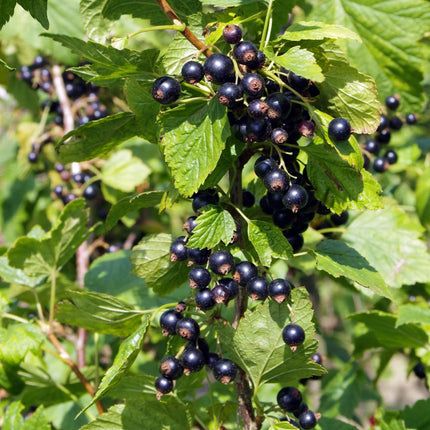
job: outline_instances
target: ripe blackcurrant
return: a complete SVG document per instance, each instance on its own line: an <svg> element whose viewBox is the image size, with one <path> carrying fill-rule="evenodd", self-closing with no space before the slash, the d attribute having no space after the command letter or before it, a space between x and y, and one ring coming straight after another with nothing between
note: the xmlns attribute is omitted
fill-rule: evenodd
<svg viewBox="0 0 430 430"><path fill-rule="evenodd" d="M384 154L384 158L388 161L389 164L394 164L397 162L398 158L398 157L397 153L393 150L389 150Z"/></svg>
<svg viewBox="0 0 430 430"><path fill-rule="evenodd" d="M310 81L307 79L290 71L288 75L288 80L290 87L291 87L295 90L300 93L303 93L309 86Z"/></svg>
<svg viewBox="0 0 430 430"><path fill-rule="evenodd" d="M300 185L295 184L290 186L283 197L283 201L284 205L294 213L297 213L299 209L305 207L308 201L308 194L305 188Z"/></svg>
<svg viewBox="0 0 430 430"><path fill-rule="evenodd" d="M232 60L227 56L220 53L216 53L207 58L203 66L206 77L209 82L213 82L219 84L230 82L234 81L234 65Z"/></svg>
<svg viewBox="0 0 430 430"><path fill-rule="evenodd" d="M230 44L237 44L242 38L242 31L240 27L236 25L232 24L231 24L224 26L223 33L223 37L226 42Z"/></svg>
<svg viewBox="0 0 430 430"><path fill-rule="evenodd" d="M374 159L373 164L373 168L375 171L376 172L381 173L385 171L387 167L385 158L381 157L378 157ZM388 163L387 164L388 166Z"/></svg>
<svg viewBox="0 0 430 430"><path fill-rule="evenodd" d="M212 368L214 375L215 379L224 384L228 384L235 379L237 372L237 368L234 362L228 359L220 359L213 364Z"/></svg>
<svg viewBox="0 0 430 430"><path fill-rule="evenodd" d="M236 297L239 291L239 286L237 282L233 279L231 278L223 278L218 280L218 284L227 289L228 293L228 300L230 300Z"/></svg>
<svg viewBox="0 0 430 430"><path fill-rule="evenodd" d="M193 372L197 372L203 368L205 364L205 358L204 354L201 350L190 344L189 348L186 348L182 356L182 364L184 368L184 374L188 375Z"/></svg>
<svg viewBox="0 0 430 430"><path fill-rule="evenodd" d="M155 379L155 387L157 391L157 398L158 400L162 397L161 396L170 392L173 390L174 384L172 380L162 375Z"/></svg>
<svg viewBox="0 0 430 430"><path fill-rule="evenodd" d="M210 352L208 355L206 362L207 366L212 369L214 365L219 359L219 355L213 352Z"/></svg>
<svg viewBox="0 0 430 430"><path fill-rule="evenodd" d="M290 244L292 248L294 253L298 252L303 246L304 245L304 241L303 236L301 233L297 233L289 231L290 230L286 230L282 232Z"/></svg>
<svg viewBox="0 0 430 430"><path fill-rule="evenodd" d="M277 145L281 145L287 142L288 136L288 134L284 129L280 128L275 128L274 130L273 128L271 135L271 142Z"/></svg>
<svg viewBox="0 0 430 430"><path fill-rule="evenodd" d="M250 298L254 301L259 300L265 300L268 295L268 288L269 282L265 277L257 276L248 281L247 286L247 293Z"/></svg>
<svg viewBox="0 0 430 430"><path fill-rule="evenodd" d="M211 254L209 258L209 266L212 271L217 274L225 276L232 271L234 265L234 261L233 257L230 252L223 250L218 250Z"/></svg>
<svg viewBox="0 0 430 430"><path fill-rule="evenodd" d="M190 318L182 318L177 321L176 328L176 333L181 337L190 341L195 341L199 337L200 333L199 325L194 319Z"/></svg>
<svg viewBox="0 0 430 430"><path fill-rule="evenodd" d="M397 110L397 109L399 105L399 98L393 95L386 97L385 102L386 105L388 109L393 110Z"/></svg>
<svg viewBox="0 0 430 430"><path fill-rule="evenodd" d="M63 187L64 186L58 185L54 187L53 192L59 197L61 197L63 193Z"/></svg>
<svg viewBox="0 0 430 430"><path fill-rule="evenodd" d="M188 218L187 219L183 225L183 229L189 234L192 234L192 232L197 225L196 219L198 218L196 216L192 216Z"/></svg>
<svg viewBox="0 0 430 430"><path fill-rule="evenodd" d="M261 97L264 93L264 83L260 76L254 73L248 73L243 75L243 77L240 83L244 93L253 98ZM267 104L267 98L266 101Z"/></svg>
<svg viewBox="0 0 430 430"><path fill-rule="evenodd" d="M216 303L220 304L225 303L227 304L230 298L230 296L229 291L227 287L221 284L217 284L213 289L212 291L213 297Z"/></svg>
<svg viewBox="0 0 430 430"><path fill-rule="evenodd" d="M322 365L323 360L321 355L318 353L314 353L311 358L311 360L320 365Z"/></svg>
<svg viewBox="0 0 430 430"><path fill-rule="evenodd" d="M403 121L398 117L396 116L390 119L390 123L389 127L393 130L399 130L402 128L403 124Z"/></svg>
<svg viewBox="0 0 430 430"><path fill-rule="evenodd" d="M270 204L268 199L268 195L271 193L268 193L262 197L259 203L260 207L265 214L271 215L274 213L274 209L273 208Z"/></svg>
<svg viewBox="0 0 430 430"><path fill-rule="evenodd" d="M284 387L278 392L277 397L277 402L280 408L288 412L293 412L299 408L302 401L302 394L297 388L293 387Z"/></svg>
<svg viewBox="0 0 430 430"><path fill-rule="evenodd" d="M314 413L310 410L308 410L299 416L299 422L300 426L304 429L310 429L314 428L317 424L317 420Z"/></svg>
<svg viewBox="0 0 430 430"><path fill-rule="evenodd" d="M172 310L168 310L163 313L160 318L160 325L162 329L162 332L163 336L172 335L176 334L176 328L177 322L183 318L182 314L176 311Z"/></svg>
<svg viewBox="0 0 430 430"><path fill-rule="evenodd" d="M249 280L258 275L258 270L256 266L252 262L246 261L242 261L235 266L234 273L232 277L235 281L239 283L239 285L244 286L249 282Z"/></svg>
<svg viewBox="0 0 430 430"><path fill-rule="evenodd" d="M254 167L254 171L257 176L261 179L277 167L276 161L272 158L270 157L262 156L256 160Z"/></svg>
<svg viewBox="0 0 430 430"><path fill-rule="evenodd" d="M190 287L194 289L198 288L200 289L204 288L208 286L211 280L211 276L209 271L206 268L199 266L195 267L193 267L190 271L188 276L190 284Z"/></svg>
<svg viewBox="0 0 430 430"><path fill-rule="evenodd" d="M407 114L405 118L407 124L412 125L416 124L417 120L417 115L412 113L408 114Z"/></svg>
<svg viewBox="0 0 430 430"><path fill-rule="evenodd" d="M389 142L391 138L391 133L389 129L382 129L376 136L376 138L380 143L385 144L389 143Z"/></svg>
<svg viewBox="0 0 430 430"><path fill-rule="evenodd" d="M165 76L160 78L156 79L152 87L152 95L155 100L162 104L170 104L174 102L179 98L181 90L179 82L175 79L171 77Z"/></svg>
<svg viewBox="0 0 430 430"><path fill-rule="evenodd" d="M283 119L287 117L291 110L291 103L289 98L286 94L278 92L280 93L274 93L267 97L265 101L269 107L267 114L270 119L275 120L279 119Z"/></svg>
<svg viewBox="0 0 430 430"><path fill-rule="evenodd" d="M330 216L330 220L332 221L334 225L339 226L345 224L348 220L349 216L347 211L344 211L340 214L333 214Z"/></svg>
<svg viewBox="0 0 430 430"><path fill-rule="evenodd" d="M285 208L283 203L282 200L284 194L281 192L277 193L268 193L267 195L270 206L276 211L276 210L280 210Z"/></svg>
<svg viewBox="0 0 430 430"><path fill-rule="evenodd" d="M282 336L285 343L291 347L292 347L292 349L303 343L305 339L305 333L302 327L296 324L290 324L286 326L285 326L282 332Z"/></svg>
<svg viewBox="0 0 430 430"><path fill-rule="evenodd" d="M209 204L217 204L219 200L219 197L215 190L207 189L206 190L202 190L197 192L193 197L192 207L193 209L196 213L200 211L200 209Z"/></svg>
<svg viewBox="0 0 430 430"><path fill-rule="evenodd" d="M288 176L286 172L282 169L276 168L264 176L263 181L265 186L269 192L277 193L286 191L289 185Z"/></svg>
<svg viewBox="0 0 430 430"><path fill-rule="evenodd" d="M187 61L183 66L181 72L183 79L187 82L191 84L195 84L199 82L203 79L204 75L204 73L203 66L199 63L195 61Z"/></svg>
<svg viewBox="0 0 430 430"><path fill-rule="evenodd" d="M260 119L264 118L269 107L268 106L265 102L260 99L254 99L249 103L248 107L248 111L249 115L253 118Z"/></svg>
<svg viewBox="0 0 430 430"><path fill-rule="evenodd" d="M203 311L209 310L213 308L216 304L212 291L208 288L205 288L201 289L197 292L195 297L196 307L197 308Z"/></svg>
<svg viewBox="0 0 430 430"><path fill-rule="evenodd" d="M254 194L250 191L245 189L242 192L242 198L243 206L246 207L252 207L255 203L255 198Z"/></svg>
<svg viewBox="0 0 430 430"><path fill-rule="evenodd" d="M389 120L386 116L381 114L380 117L380 122L377 129L377 132L379 132L389 127Z"/></svg>
<svg viewBox="0 0 430 430"><path fill-rule="evenodd" d="M38 153L36 152L30 152L27 157L29 162L32 163L36 163L38 160Z"/></svg>
<svg viewBox="0 0 430 430"><path fill-rule="evenodd" d="M238 104L238 100L243 97L243 91L241 86L231 82L225 82L218 88L217 95L219 102L223 105L230 107L234 107Z"/></svg>
<svg viewBox="0 0 430 430"><path fill-rule="evenodd" d="M85 199L90 200L94 199L97 195L98 191L98 187L96 185L92 184L90 184L84 189L83 196Z"/></svg>
<svg viewBox="0 0 430 430"><path fill-rule="evenodd" d="M246 123L245 136L244 134L243 140L248 143L261 142L265 141L271 130L270 128L270 124L264 120L254 119L248 116Z"/></svg>
<svg viewBox="0 0 430 430"><path fill-rule="evenodd" d="M287 299L290 295L291 289L295 287L289 281L279 278L270 282L268 286L268 293L271 298L277 302L281 303Z"/></svg>
<svg viewBox="0 0 430 430"><path fill-rule="evenodd" d="M180 360L173 356L168 356L163 358L160 364L159 370L162 375L172 380L177 379L182 376L184 370Z"/></svg>
<svg viewBox="0 0 430 430"><path fill-rule="evenodd" d="M187 256L189 261L188 264L190 266L194 264L201 265L203 265L207 263L210 254L210 250L206 248L202 249L196 248L187 248Z"/></svg>
<svg viewBox="0 0 430 430"><path fill-rule="evenodd" d="M67 204L71 202L77 198L77 196L73 193L69 193L63 196L63 200L64 204Z"/></svg>
<svg viewBox="0 0 430 430"><path fill-rule="evenodd" d="M295 216L291 210L287 209L283 209L279 210L275 210L273 213L272 218L274 225L275 225L280 228L283 229L287 228L291 226L295 218Z"/></svg>
<svg viewBox="0 0 430 430"><path fill-rule="evenodd" d="M369 140L365 142L364 147L365 150L372 154L377 155L379 155L378 154L380 150L380 144L374 139L369 139Z"/></svg>
<svg viewBox="0 0 430 430"><path fill-rule="evenodd" d="M237 43L236 43L233 49L233 55L237 62L241 64L245 65L252 69L257 69L259 64L258 59L258 50L255 45L251 42L247 41L242 41Z"/></svg>
<svg viewBox="0 0 430 430"><path fill-rule="evenodd" d="M328 134L330 138L333 142L338 143L343 142L348 140L351 134L351 127L349 121L343 118L335 118L329 123L328 130Z"/></svg>
<svg viewBox="0 0 430 430"><path fill-rule="evenodd" d="M304 402L302 402L298 408L293 413L296 418L298 418L305 412L309 410L308 405Z"/></svg>
<svg viewBox="0 0 430 430"><path fill-rule="evenodd" d="M413 370L414 374L420 379L425 379L426 377L425 369L423 364L421 363L423 362L419 362L414 366Z"/></svg>
<svg viewBox="0 0 430 430"><path fill-rule="evenodd" d="M182 237L179 237L171 244L170 249L170 259L172 262L179 261L183 261L187 259L188 253L186 246L186 239L184 236L180 236Z"/></svg>

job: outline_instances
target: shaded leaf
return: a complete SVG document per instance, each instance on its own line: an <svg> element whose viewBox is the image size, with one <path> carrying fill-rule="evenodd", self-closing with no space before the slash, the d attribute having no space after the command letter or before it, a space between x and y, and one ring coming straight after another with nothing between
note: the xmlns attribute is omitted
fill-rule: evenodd
<svg viewBox="0 0 430 430"><path fill-rule="evenodd" d="M8 65L5 61L0 58L0 65L7 71L11 72L16 70L16 69Z"/></svg>
<svg viewBox="0 0 430 430"><path fill-rule="evenodd" d="M427 167L422 174L418 177L415 190L416 198L416 209L421 222L425 226L430 226L430 167Z"/></svg>
<svg viewBox="0 0 430 430"><path fill-rule="evenodd" d="M0 28L4 26L9 20L12 15L13 15L17 1L18 0L0 0L0 11L1 9L0 18Z"/></svg>
<svg viewBox="0 0 430 430"><path fill-rule="evenodd" d="M42 26L46 29L50 28L49 27L49 23L47 15L48 0L17 0L18 4L19 4L26 10L30 13L32 17L39 21Z"/></svg>

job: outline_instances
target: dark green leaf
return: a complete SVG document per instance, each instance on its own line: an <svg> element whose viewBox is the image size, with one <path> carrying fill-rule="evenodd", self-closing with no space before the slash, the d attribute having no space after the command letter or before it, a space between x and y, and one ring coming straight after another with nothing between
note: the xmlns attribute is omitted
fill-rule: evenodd
<svg viewBox="0 0 430 430"><path fill-rule="evenodd" d="M0 29L7 23L12 15L13 15L17 0L0 0L0 11L1 9L0 18Z"/></svg>
<svg viewBox="0 0 430 430"><path fill-rule="evenodd" d="M30 13L33 18L37 19L44 28L47 29L49 28L49 23L47 15L47 0L17 0L18 4L19 4L26 10Z"/></svg>
<svg viewBox="0 0 430 430"><path fill-rule="evenodd" d="M106 219L106 230L110 230L115 226L119 219L131 212L144 208L150 208L160 204L163 197L164 193L160 191L151 191L126 197L114 204L111 208Z"/></svg>
<svg viewBox="0 0 430 430"><path fill-rule="evenodd" d="M139 134L139 129L136 122L134 114L129 112L123 112L95 121L90 122L72 131L65 135L60 143L59 151L62 162L72 162L88 160L105 154L121 143Z"/></svg>
<svg viewBox="0 0 430 430"><path fill-rule="evenodd" d="M416 195L416 206L417 212L421 222L425 226L430 226L430 167L427 167L418 178L415 191Z"/></svg>
<svg viewBox="0 0 430 430"><path fill-rule="evenodd" d="M273 259L279 258L287 261L293 255L291 246L288 241L283 235L280 229L272 224L264 221L249 221L248 226L248 233L249 239L259 256L261 263L266 266L270 266Z"/></svg>
<svg viewBox="0 0 430 430"><path fill-rule="evenodd" d="M17 70L14 68L9 66L5 61L0 58L0 65L7 71L11 72Z"/></svg>
<svg viewBox="0 0 430 430"><path fill-rule="evenodd" d="M401 415L408 429L411 428L419 430L426 430L430 425L430 416L428 412L430 407L430 399L426 399L424 400L418 400L414 404L410 406L406 406Z"/></svg>
<svg viewBox="0 0 430 430"><path fill-rule="evenodd" d="M370 265L368 261L355 250L343 242L338 240L323 240L317 247L314 253L317 261L317 269L325 271L335 277L344 276L349 279L362 285L370 288L378 294L386 297L391 298L391 294L380 274Z"/></svg>
<svg viewBox="0 0 430 430"><path fill-rule="evenodd" d="M163 296L181 286L188 278L188 270L185 262L176 262L172 263L170 260L170 246L172 242L171 236L167 234L159 234L155 235L149 235L145 237L133 248L131 257L132 267L132 273L142 278L144 278L148 287L153 289L157 294Z"/></svg>
<svg viewBox="0 0 430 430"><path fill-rule="evenodd" d="M234 233L236 229L236 225L234 220L230 213L218 206L213 206L206 210L196 219L197 225L193 230L193 233L186 245L191 248L207 248L211 249L217 246L221 241L227 246L231 241Z"/></svg>
<svg viewBox="0 0 430 430"><path fill-rule="evenodd" d="M358 427L357 427L353 425L333 418L325 417L323 416L322 418L318 420L318 424L321 428L323 430L358 430Z"/></svg>
<svg viewBox="0 0 430 430"><path fill-rule="evenodd" d="M412 324L404 324L400 326L397 326L397 319L395 315L378 311L370 311L351 315L350 317L356 321L362 322L374 334L381 345L387 348L395 348L399 349L408 347L415 348L421 347L428 341L428 337L425 331L416 325Z"/></svg>
<svg viewBox="0 0 430 430"><path fill-rule="evenodd" d="M124 404L116 404L108 409L106 412L99 416L93 421L83 426L80 430L107 430L105 429L114 430L124 430L122 418L122 414L124 410L125 406Z"/></svg>
<svg viewBox="0 0 430 430"><path fill-rule="evenodd" d="M149 316L145 315L142 319L141 326L130 336L122 342L111 367L107 371L104 376L94 397L89 405L84 410L84 411L105 395L111 389L118 384L128 371L136 359L142 347L149 324Z"/></svg>
<svg viewBox="0 0 430 430"><path fill-rule="evenodd" d="M130 335L140 324L141 318L141 314L135 311L133 307L125 302L107 294L77 291L71 291L67 294L68 300L60 303L57 307L55 315L56 319L61 322L70 325L81 327L91 331L102 333L111 334L121 337Z"/></svg>
<svg viewBox="0 0 430 430"><path fill-rule="evenodd" d="M217 98L213 98L210 102L204 105L202 109L192 114L178 127L169 131L164 135L163 143L166 161L170 168L175 179L175 185L181 194L188 196L196 192L208 176L216 167L222 152L225 147L225 143L230 134L230 130L225 107L220 104Z"/></svg>
<svg viewBox="0 0 430 430"><path fill-rule="evenodd" d="M291 322L291 314L285 303L279 304L274 301L267 302L259 306L252 312L248 309L236 332L231 326L218 323L217 328L220 334L221 345L228 353L231 359L239 365L252 379L255 392L261 384L269 382L290 383L296 383L299 379L322 374L324 370L309 358L316 351L317 343L313 337L315 330L312 320L312 305L308 298L308 294L305 288L297 288L292 291L291 300L295 318L295 323L301 326L305 330L306 336L305 342L294 352L285 344L282 338L282 329Z"/></svg>
<svg viewBox="0 0 430 430"><path fill-rule="evenodd" d="M127 79L125 86L125 92L130 109L136 114L136 121L139 128L139 135L152 143L158 143L159 128L156 123L156 118L160 111L160 104L153 99L151 91L152 86L152 82L146 83L140 83L132 79Z"/></svg>

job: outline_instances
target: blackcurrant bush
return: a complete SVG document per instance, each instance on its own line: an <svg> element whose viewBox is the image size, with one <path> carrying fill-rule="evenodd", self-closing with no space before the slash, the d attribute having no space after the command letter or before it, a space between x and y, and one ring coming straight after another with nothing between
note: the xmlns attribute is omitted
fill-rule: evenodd
<svg viewBox="0 0 430 430"><path fill-rule="evenodd" d="M252 98L256 98L261 97L264 93L264 83L260 76L254 73L248 73L244 74L240 84L244 93ZM267 104L267 98L266 101Z"/></svg>
<svg viewBox="0 0 430 430"><path fill-rule="evenodd" d="M196 266L191 269L188 276L190 284L190 287L193 289L199 288L200 289L204 288L208 286L211 280L211 276L209 271L205 268L200 266Z"/></svg>
<svg viewBox="0 0 430 430"><path fill-rule="evenodd" d="M253 99L248 105L248 111L249 115L253 118L260 119L264 118L268 109L268 105L263 101L260 99Z"/></svg>
<svg viewBox="0 0 430 430"><path fill-rule="evenodd" d="M343 142L348 140L351 134L351 127L349 121L343 118L335 118L329 123L328 130L328 134L330 138L333 142L338 143Z"/></svg>
<svg viewBox="0 0 430 430"><path fill-rule="evenodd" d="M386 97L385 102L386 105L388 109L393 110L397 110L397 109L399 105L399 98L393 95Z"/></svg>
<svg viewBox="0 0 430 430"><path fill-rule="evenodd" d="M398 158L398 157L397 153L393 150L389 150L384 154L384 158L388 161L389 164L394 164L397 162Z"/></svg>
<svg viewBox="0 0 430 430"><path fill-rule="evenodd" d="M174 386L174 384L172 380L164 376L159 376L155 381L155 387L157 391L157 399L161 399L162 395L167 394L173 390Z"/></svg>
<svg viewBox="0 0 430 430"><path fill-rule="evenodd" d="M183 229L189 234L192 234L192 232L197 225L196 219L198 218L196 216L192 216L188 218L187 219L183 225Z"/></svg>
<svg viewBox="0 0 430 430"><path fill-rule="evenodd" d="M269 118L273 120L284 119L287 117L291 110L291 103L289 98L286 94L278 92L280 93L274 93L267 97L265 101L269 107L267 114Z"/></svg>
<svg viewBox="0 0 430 430"><path fill-rule="evenodd" d="M247 41L242 41L237 43L236 43L233 49L233 55L237 62L241 64L245 65L252 69L257 69L259 64L258 59L258 50L255 45L251 42Z"/></svg>
<svg viewBox="0 0 430 430"><path fill-rule="evenodd" d="M243 96L243 92L242 87L231 82L225 82L218 88L217 95L218 99L221 104L230 107L235 107L240 103L238 102Z"/></svg>
<svg viewBox="0 0 430 430"><path fill-rule="evenodd" d="M211 254L209 258L209 266L211 270L215 273L219 275L223 275L224 276L231 272L234 266L234 261L233 257L230 252L223 250L218 250Z"/></svg>
<svg viewBox="0 0 430 430"><path fill-rule="evenodd" d="M290 296L291 290L294 287L290 281L279 278L270 282L268 286L268 293L271 298L277 302L281 303L287 299Z"/></svg>
<svg viewBox="0 0 430 430"><path fill-rule="evenodd" d="M223 37L226 42L230 44L237 44L242 38L242 31L240 27L236 25L232 24L231 24L224 26L223 33Z"/></svg>
<svg viewBox="0 0 430 430"><path fill-rule="evenodd" d="M368 152L375 155L378 155L380 150L380 146L379 142L374 139L370 139L366 141L364 145L364 149Z"/></svg>
<svg viewBox="0 0 430 430"><path fill-rule="evenodd" d="M228 293L228 300L230 300L236 297L239 291L239 286L237 282L234 279L230 278L222 278L218 280L218 284L227 289ZM215 286L214 290L217 287Z"/></svg>
<svg viewBox="0 0 430 430"><path fill-rule="evenodd" d="M160 320L160 325L162 329L162 332L163 336L172 335L176 334L176 326L178 321L183 318L182 314L174 310L167 310L161 315Z"/></svg>
<svg viewBox="0 0 430 430"><path fill-rule="evenodd" d="M310 429L314 428L317 424L317 420L314 413L310 410L307 410L299 416L299 422L300 426L304 429Z"/></svg>
<svg viewBox="0 0 430 430"><path fill-rule="evenodd" d="M208 58L206 60L203 66L206 77L209 82L213 82L217 84L221 84L226 82L230 82L234 81L234 65L232 60L226 55L219 53L214 53Z"/></svg>
<svg viewBox="0 0 430 430"><path fill-rule="evenodd" d="M235 266L234 273L232 277L235 281L239 283L239 285L244 286L249 282L249 280L258 275L258 270L256 266L252 262L246 261L242 261Z"/></svg>
<svg viewBox="0 0 430 430"><path fill-rule="evenodd" d="M184 374L188 375L193 372L197 372L203 368L205 364L205 357L203 352L190 344L190 347L186 348L182 356L182 364L184 368Z"/></svg>
<svg viewBox="0 0 430 430"><path fill-rule="evenodd" d="M204 311L212 309L216 304L212 291L208 288L203 288L198 291L195 296L196 308L201 310Z"/></svg>
<svg viewBox="0 0 430 430"><path fill-rule="evenodd" d="M187 61L183 66L181 72L183 79L187 82L191 84L195 84L199 82L203 79L204 75L204 73L203 66L199 63L195 61Z"/></svg>
<svg viewBox="0 0 430 430"><path fill-rule="evenodd" d="M200 329L198 323L194 319L190 318L182 318L177 321L176 328L176 333L181 337L190 341L196 341L200 334Z"/></svg>
<svg viewBox="0 0 430 430"><path fill-rule="evenodd" d="M288 176L286 172L282 169L276 168L264 176L263 181L265 186L269 192L277 193L286 191L289 185Z"/></svg>
<svg viewBox="0 0 430 430"><path fill-rule="evenodd" d="M212 365L212 369L216 380L224 384L228 384L235 379L237 372L237 368L234 362L228 359L220 359Z"/></svg>
<svg viewBox="0 0 430 430"><path fill-rule="evenodd" d="M256 160L254 167L254 171L257 176L261 179L277 167L277 163L274 159L270 157L262 156Z"/></svg>
<svg viewBox="0 0 430 430"><path fill-rule="evenodd" d="M378 157L374 159L373 164L373 168L375 171L376 172L380 173L384 172L387 168L386 162L388 164L385 159L386 158L380 157Z"/></svg>
<svg viewBox="0 0 430 430"><path fill-rule="evenodd" d="M254 194L250 191L245 189L242 192L242 198L243 206L246 207L252 207L255 203L255 198Z"/></svg>
<svg viewBox="0 0 430 430"><path fill-rule="evenodd" d="M170 104L174 102L179 98L181 90L179 82L175 79L171 77L166 76L158 78L154 81L152 88L152 95L154 99L158 102L162 104Z"/></svg>
<svg viewBox="0 0 430 430"><path fill-rule="evenodd" d="M184 370L182 364L179 359L173 356L168 356L163 358L160 364L159 370L162 375L172 380L177 379L182 376Z"/></svg>
<svg viewBox="0 0 430 430"><path fill-rule="evenodd" d="M300 185L291 185L286 192L283 198L284 205L294 213L297 213L299 209L305 207L308 201L308 194L305 188Z"/></svg>
<svg viewBox="0 0 430 430"><path fill-rule="evenodd" d="M184 236L180 236L182 237L179 237L171 244L170 249L170 259L172 262L179 261L183 261L187 259L188 255L188 251L186 247L186 239Z"/></svg>
<svg viewBox="0 0 430 430"><path fill-rule="evenodd" d="M271 135L271 142L277 145L281 145L287 142L288 138L288 134L284 129L280 128L275 128L274 130L273 128Z"/></svg>
<svg viewBox="0 0 430 430"><path fill-rule="evenodd" d="M260 276L256 276L248 281L247 286L247 293L250 298L254 301L259 300L263 300L263 301L267 298L268 294L268 289L269 281L264 277Z"/></svg>
<svg viewBox="0 0 430 430"><path fill-rule="evenodd" d="M289 324L283 328L282 335L284 342L288 345L293 348L296 347L304 342L305 338L305 333L302 327L296 324Z"/></svg>
<svg viewBox="0 0 430 430"><path fill-rule="evenodd" d="M302 394L297 388L288 386L290 387L285 387L280 390L277 395L277 402L280 408L288 412L293 412L299 408L302 401Z"/></svg>

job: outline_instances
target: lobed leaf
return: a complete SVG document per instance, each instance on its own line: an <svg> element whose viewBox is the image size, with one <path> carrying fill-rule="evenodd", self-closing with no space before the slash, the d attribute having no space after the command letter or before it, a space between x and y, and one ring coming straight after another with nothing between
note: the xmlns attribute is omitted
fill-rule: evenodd
<svg viewBox="0 0 430 430"><path fill-rule="evenodd" d="M17 0L18 4L30 13L32 17L36 19L45 29L49 29L49 23L47 14L48 0Z"/></svg>

